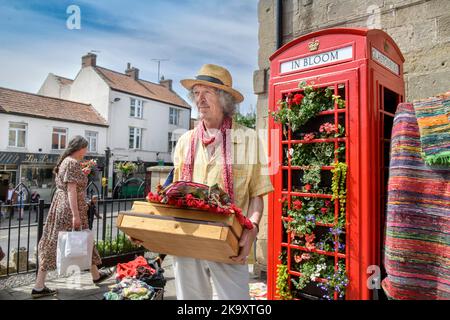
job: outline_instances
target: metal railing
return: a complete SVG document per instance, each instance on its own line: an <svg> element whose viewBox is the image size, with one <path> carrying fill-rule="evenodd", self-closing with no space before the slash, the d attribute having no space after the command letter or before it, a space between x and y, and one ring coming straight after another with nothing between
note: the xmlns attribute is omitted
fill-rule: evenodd
<svg viewBox="0 0 450 320"><path fill-rule="evenodd" d="M38 267L38 244L42 237L51 203L47 203L43 200L32 202L30 190L22 182L14 190L15 200L11 203L0 203L0 246L6 255L0 263L0 278L16 274L35 272ZM138 250L116 226L116 219L120 211L130 210L134 201L143 201L150 187L144 179L130 178L117 184L114 188L111 197L105 197L103 193L93 182L89 183L86 189L86 201L89 205L88 210L89 227L92 229L98 250L102 258L113 258L127 252L132 252Z"/></svg>

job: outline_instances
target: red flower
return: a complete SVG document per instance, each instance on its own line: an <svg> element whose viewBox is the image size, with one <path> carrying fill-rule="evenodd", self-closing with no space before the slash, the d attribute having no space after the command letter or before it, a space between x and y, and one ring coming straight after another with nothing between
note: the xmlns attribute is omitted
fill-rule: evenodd
<svg viewBox="0 0 450 320"><path fill-rule="evenodd" d="M296 263L300 263L302 260L302 258L303 254L302 256L298 255L296 255L295 254L294 259Z"/></svg>
<svg viewBox="0 0 450 320"><path fill-rule="evenodd" d="M315 234L309 234L305 235L305 238L306 242L310 242L314 241L315 237Z"/></svg>
<svg viewBox="0 0 450 320"><path fill-rule="evenodd" d="M292 103L295 104L300 105L304 97L302 94L295 94L292 100Z"/></svg>
<svg viewBox="0 0 450 320"><path fill-rule="evenodd" d="M302 206L302 202L299 200L297 200L293 202L294 208L296 210L301 210Z"/></svg>
<svg viewBox="0 0 450 320"><path fill-rule="evenodd" d="M310 184L306 184L304 187L307 192L309 192L311 189L312 188Z"/></svg>
<svg viewBox="0 0 450 320"><path fill-rule="evenodd" d="M321 208L321 212L324 214L326 214L328 210L327 208Z"/></svg>
<svg viewBox="0 0 450 320"><path fill-rule="evenodd" d="M328 208L331 204L331 201L327 200L326 199L325 204Z"/></svg>

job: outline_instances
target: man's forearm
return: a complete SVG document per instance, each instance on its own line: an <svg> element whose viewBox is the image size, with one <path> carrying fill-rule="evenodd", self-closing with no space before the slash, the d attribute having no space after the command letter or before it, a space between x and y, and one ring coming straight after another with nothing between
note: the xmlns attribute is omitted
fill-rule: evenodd
<svg viewBox="0 0 450 320"><path fill-rule="evenodd" d="M264 208L264 206L263 197L259 196L250 199L248 213L247 217L253 222L254 222L259 225L259 224L261 220Z"/></svg>

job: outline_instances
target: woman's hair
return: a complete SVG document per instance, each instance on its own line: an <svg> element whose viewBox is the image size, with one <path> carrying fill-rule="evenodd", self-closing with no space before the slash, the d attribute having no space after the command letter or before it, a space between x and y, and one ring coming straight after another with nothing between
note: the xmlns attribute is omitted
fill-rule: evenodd
<svg viewBox="0 0 450 320"><path fill-rule="evenodd" d="M87 147L88 146L88 142L84 137L80 136L75 136L69 143L67 149L61 154L53 171L54 175L58 174L59 168L64 159L71 155L75 152Z"/></svg>
<svg viewBox="0 0 450 320"><path fill-rule="evenodd" d="M216 91L218 95L220 104L223 110L224 115L229 117L233 117L233 116L236 112L238 104L233 96L229 93L221 89L219 89L215 88ZM195 100L193 91L193 87L189 92L189 98L193 103Z"/></svg>

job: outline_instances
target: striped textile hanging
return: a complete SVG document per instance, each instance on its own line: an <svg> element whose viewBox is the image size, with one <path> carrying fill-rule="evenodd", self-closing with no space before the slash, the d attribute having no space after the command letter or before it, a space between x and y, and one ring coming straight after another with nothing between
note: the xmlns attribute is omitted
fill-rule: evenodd
<svg viewBox="0 0 450 320"><path fill-rule="evenodd" d="M383 281L382 286L389 298L396 299L450 299L450 168L446 166L432 167L426 165L421 155L421 144L418 124L413 105L409 103L401 103L395 116L392 135L390 173L388 188L388 201L386 219L385 252L384 260L387 276Z"/></svg>
<svg viewBox="0 0 450 320"><path fill-rule="evenodd" d="M419 101L413 103L419 128L420 134L421 145L425 162L429 165L446 165L450 167L450 92L448 92L439 96Z"/></svg>

